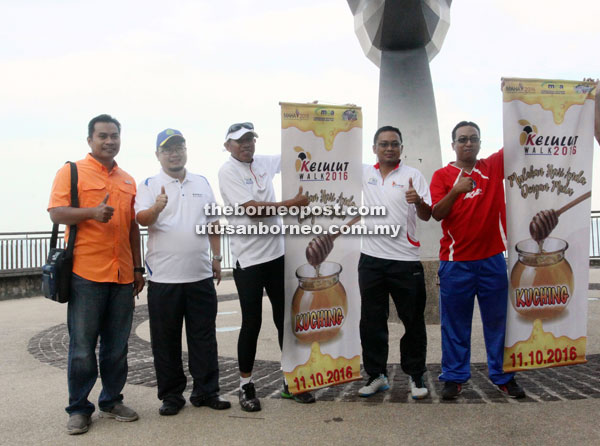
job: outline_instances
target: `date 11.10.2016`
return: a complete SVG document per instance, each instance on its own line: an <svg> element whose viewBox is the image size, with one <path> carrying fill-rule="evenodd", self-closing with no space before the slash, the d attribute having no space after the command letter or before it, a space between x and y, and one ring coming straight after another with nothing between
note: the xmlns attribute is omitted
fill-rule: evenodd
<svg viewBox="0 0 600 446"><path fill-rule="evenodd" d="M523 367L539 365L546 365L550 364L563 365L570 362L574 362L577 358L577 350L575 346L544 350L533 350L526 353L512 353L510 357L513 367Z"/></svg>
<svg viewBox="0 0 600 446"><path fill-rule="evenodd" d="M325 377L322 372L313 373L307 377L303 376L297 377L293 380L296 386L296 390L299 392L303 392L313 388L319 388L327 385L343 383L344 382L351 381L353 377L353 373L352 366L346 366L348 367L325 371Z"/></svg>

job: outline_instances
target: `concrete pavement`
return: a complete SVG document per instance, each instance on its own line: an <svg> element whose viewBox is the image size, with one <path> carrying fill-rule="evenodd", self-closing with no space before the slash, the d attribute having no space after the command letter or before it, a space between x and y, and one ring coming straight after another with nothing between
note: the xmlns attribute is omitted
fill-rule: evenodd
<svg viewBox="0 0 600 446"><path fill-rule="evenodd" d="M305 443L316 444L407 444L422 443L441 445L517 445L529 443L594 445L600 443L600 429L597 419L600 408L600 317L600 290L590 290L588 329L589 364L556 369L548 376L545 391L553 401L542 398L519 402L502 398L494 400L476 397L469 401L438 405L435 396L418 404L406 397L404 377L398 374L398 388L374 399L353 398L354 392L324 391L316 404L305 406L277 397L279 353L267 299L264 306L263 328L257 357L269 372L269 382L276 383L263 400L263 411L252 414L242 412L237 404L235 362L236 327L240 325L239 307L236 300L227 300L226 296L235 293L232 281L226 281L219 288L220 299L218 325L219 355L234 363L221 362L222 393L234 404L231 410L220 412L188 405L177 417L159 417L155 386L127 384L124 390L125 402L139 412L140 420L133 423L121 423L94 416L90 432L81 436L69 436L65 434L67 392L64 359L60 350L65 343L66 306L50 302L41 297L0 302L0 387L3 396L0 408L0 445L122 444L126 445L149 444L214 444L249 445ZM439 326L429 326L428 379L434 392L437 379L433 370L440 361ZM141 357L140 364L147 360L141 355L148 346L148 327L142 316L145 302L143 298L138 301L138 323L134 335L139 341L132 354ZM485 362L480 323L476 317L473 330L473 363ZM390 327L390 364L398 363L397 343L402 331L401 324ZM520 379L527 391L537 378L528 378L538 372L525 372ZM591 283L600 284L600 270L591 270ZM587 382L580 390L574 384L578 375ZM100 386L98 382L89 399L96 401ZM472 395L487 394L477 383ZM568 381L568 393L560 393Z"/></svg>

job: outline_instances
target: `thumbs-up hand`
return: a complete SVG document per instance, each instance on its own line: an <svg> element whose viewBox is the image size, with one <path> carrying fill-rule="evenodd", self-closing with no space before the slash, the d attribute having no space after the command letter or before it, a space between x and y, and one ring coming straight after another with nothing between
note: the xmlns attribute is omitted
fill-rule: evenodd
<svg viewBox="0 0 600 446"><path fill-rule="evenodd" d="M405 194L406 200L409 204L418 204L421 202L421 198L416 191L413 185L412 178L409 178L408 185L408 189L407 189Z"/></svg>
<svg viewBox="0 0 600 446"><path fill-rule="evenodd" d="M99 205L94 208L93 219L103 223L107 223L111 219L114 212L114 208L107 205L109 197L108 192L105 197Z"/></svg>
<svg viewBox="0 0 600 446"><path fill-rule="evenodd" d="M161 187L161 192L156 198L154 206L155 210L158 214L164 210L164 209L167 205L168 201L168 197L165 191L165 189L164 185L162 186Z"/></svg>
<svg viewBox="0 0 600 446"><path fill-rule="evenodd" d="M455 184L453 188L457 193L467 193L472 191L475 187L475 183L473 179L469 177L464 174L464 170L461 169L460 176L458 180Z"/></svg>
<svg viewBox="0 0 600 446"><path fill-rule="evenodd" d="M308 206L309 202L308 198L307 196L303 194L303 188L301 185L299 188L298 194L292 199L293 201L293 206L297 206L300 207L304 206Z"/></svg>

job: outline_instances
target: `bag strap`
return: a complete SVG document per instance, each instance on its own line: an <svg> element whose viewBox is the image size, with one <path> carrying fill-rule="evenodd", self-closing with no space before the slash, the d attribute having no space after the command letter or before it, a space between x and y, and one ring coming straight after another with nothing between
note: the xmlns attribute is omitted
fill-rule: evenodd
<svg viewBox="0 0 600 446"><path fill-rule="evenodd" d="M70 165L71 181L71 207L79 208L78 189L77 191L78 179L78 173L76 163L68 161ZM77 230L77 225L70 225L69 237L66 251L72 254L74 247ZM59 224L53 224L52 233L50 243L50 248L56 248L57 245Z"/></svg>

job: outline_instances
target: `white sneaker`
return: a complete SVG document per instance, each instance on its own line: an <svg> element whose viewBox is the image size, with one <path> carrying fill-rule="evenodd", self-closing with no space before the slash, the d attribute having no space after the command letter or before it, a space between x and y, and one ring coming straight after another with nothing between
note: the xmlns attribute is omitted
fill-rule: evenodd
<svg viewBox="0 0 600 446"><path fill-rule="evenodd" d="M388 378L382 374L375 378L369 378L369 379L366 385L359 389L358 394L362 397L368 397L373 395L378 392L388 390L389 388Z"/></svg>
<svg viewBox="0 0 600 446"><path fill-rule="evenodd" d="M425 398L429 394L428 390L425 385L423 375L415 380L411 377L409 377L409 385L411 393L413 399L417 400Z"/></svg>

